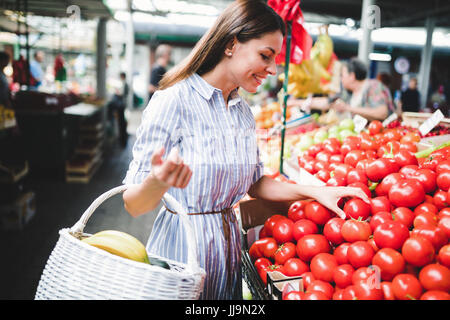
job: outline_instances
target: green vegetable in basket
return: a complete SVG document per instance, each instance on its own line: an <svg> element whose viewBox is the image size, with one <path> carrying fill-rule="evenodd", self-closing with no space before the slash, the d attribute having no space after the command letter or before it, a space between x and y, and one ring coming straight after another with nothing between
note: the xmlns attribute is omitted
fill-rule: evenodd
<svg viewBox="0 0 450 320"><path fill-rule="evenodd" d="M152 257L148 257L149 264L152 265L157 266L167 269L171 270L169 264L164 261L157 258Z"/></svg>

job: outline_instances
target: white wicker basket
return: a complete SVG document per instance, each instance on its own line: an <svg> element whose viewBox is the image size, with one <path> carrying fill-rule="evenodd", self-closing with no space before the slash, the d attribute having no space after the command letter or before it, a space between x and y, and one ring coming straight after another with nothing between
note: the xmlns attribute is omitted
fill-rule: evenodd
<svg viewBox="0 0 450 320"><path fill-rule="evenodd" d="M107 199L126 190L128 186L124 185L112 189L98 197L88 208L77 223L71 228L66 228L59 231L60 237L47 262L40 279L35 296L35 300L105 300L109 299L120 300L154 299L167 300L198 299L203 287L205 272L198 264L198 253L191 222L190 222L184 209L171 195L165 194L162 200L179 213L186 235L188 246L188 260L186 264L149 254L149 256L162 260L169 264L171 270L119 257L80 241L82 236L89 236L82 232L88 220L96 208Z"/></svg>

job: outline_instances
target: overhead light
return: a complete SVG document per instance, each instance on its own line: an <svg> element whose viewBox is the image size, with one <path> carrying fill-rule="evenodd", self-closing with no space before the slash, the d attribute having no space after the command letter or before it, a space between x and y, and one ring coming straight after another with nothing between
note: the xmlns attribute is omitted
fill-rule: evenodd
<svg viewBox="0 0 450 320"><path fill-rule="evenodd" d="M379 61L391 61L391 56L390 54L382 53L371 53L369 54L369 58L370 60Z"/></svg>

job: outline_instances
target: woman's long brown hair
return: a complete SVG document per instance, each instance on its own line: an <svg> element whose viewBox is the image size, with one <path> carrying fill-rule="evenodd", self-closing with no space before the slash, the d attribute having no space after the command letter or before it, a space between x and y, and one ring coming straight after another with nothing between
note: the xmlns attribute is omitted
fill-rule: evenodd
<svg viewBox="0 0 450 320"><path fill-rule="evenodd" d="M201 75L213 69L223 58L226 47L235 37L239 42L243 43L252 39L259 38L265 34L270 32L281 31L285 36L285 26L284 22L281 18L274 10L261 0L236 0L227 7L218 18L213 25L202 37L197 43L189 55L181 62L166 73L161 81L158 89L165 89L186 78L195 73Z"/></svg>

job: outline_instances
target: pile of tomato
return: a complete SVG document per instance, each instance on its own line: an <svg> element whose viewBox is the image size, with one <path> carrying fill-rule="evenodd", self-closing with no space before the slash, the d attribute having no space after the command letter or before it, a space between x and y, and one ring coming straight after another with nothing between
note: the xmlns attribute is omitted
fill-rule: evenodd
<svg viewBox="0 0 450 320"><path fill-rule="evenodd" d="M288 276L303 276L304 291L289 291L282 299L297 300L409 300L450 300L450 146L432 152L426 159L415 158L416 144L420 139L419 134L400 128L384 128L379 121L371 121L367 130L356 136L351 136L341 141L331 138L312 146L298 158L299 165L330 186L349 186L361 188L370 197L370 204L358 198L340 199L339 205L347 215L344 220L318 202L311 200L294 202L286 215L276 214L267 219L259 234L259 238L250 246L249 253L262 280L267 284L267 272L276 270Z"/></svg>

